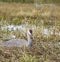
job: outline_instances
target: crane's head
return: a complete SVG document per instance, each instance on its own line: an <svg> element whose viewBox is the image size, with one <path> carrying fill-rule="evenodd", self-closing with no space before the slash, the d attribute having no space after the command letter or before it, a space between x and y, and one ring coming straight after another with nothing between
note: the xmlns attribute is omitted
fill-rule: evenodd
<svg viewBox="0 0 60 62"><path fill-rule="evenodd" d="M32 29L29 29L27 32L27 33L30 37L32 34Z"/></svg>
<svg viewBox="0 0 60 62"><path fill-rule="evenodd" d="M29 29L28 32L29 35L33 34L32 33L32 29Z"/></svg>
<svg viewBox="0 0 60 62"><path fill-rule="evenodd" d="M27 36L34 40L34 38L32 32L33 32L32 29L29 29L28 31L28 35Z"/></svg>

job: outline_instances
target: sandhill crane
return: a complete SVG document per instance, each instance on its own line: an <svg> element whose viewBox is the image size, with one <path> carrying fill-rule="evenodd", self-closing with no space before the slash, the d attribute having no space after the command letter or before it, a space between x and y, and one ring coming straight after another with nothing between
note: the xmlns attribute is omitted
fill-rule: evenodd
<svg viewBox="0 0 60 62"><path fill-rule="evenodd" d="M29 47L27 46L31 47L32 41L31 37L32 39L31 35L32 37L32 30L31 29L27 31L27 40L23 39L17 39L19 38L11 39L2 43L1 46L10 47L20 47L24 46Z"/></svg>

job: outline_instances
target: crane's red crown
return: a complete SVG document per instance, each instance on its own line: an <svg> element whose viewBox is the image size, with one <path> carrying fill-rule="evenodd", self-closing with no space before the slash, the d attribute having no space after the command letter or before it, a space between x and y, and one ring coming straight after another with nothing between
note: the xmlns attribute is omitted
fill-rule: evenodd
<svg viewBox="0 0 60 62"><path fill-rule="evenodd" d="M30 28L29 32L32 34L32 30Z"/></svg>

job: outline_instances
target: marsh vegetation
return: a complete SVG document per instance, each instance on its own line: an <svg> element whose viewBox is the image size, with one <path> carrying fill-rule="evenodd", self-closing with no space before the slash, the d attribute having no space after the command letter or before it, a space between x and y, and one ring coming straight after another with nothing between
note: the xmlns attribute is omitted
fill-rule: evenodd
<svg viewBox="0 0 60 62"><path fill-rule="evenodd" d="M0 2L0 43L1 45L1 42L5 42L7 40L11 39L13 35L14 36L17 38L21 38L25 39L27 38L26 34L28 29L31 28L33 31L34 40L32 42L32 46L31 48L27 47L18 48L16 47L8 48L6 47L2 47L0 46L0 62L59 62L60 60L60 6L53 4L54 5L46 4L41 4L37 7L33 4L32 3L28 4L16 3L10 3L10 4L5 2L5 3Z"/></svg>

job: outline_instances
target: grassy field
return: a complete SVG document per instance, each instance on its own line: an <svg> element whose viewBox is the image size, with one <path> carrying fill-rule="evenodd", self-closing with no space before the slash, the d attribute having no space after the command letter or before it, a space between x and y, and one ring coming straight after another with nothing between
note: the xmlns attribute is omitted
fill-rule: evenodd
<svg viewBox="0 0 60 62"><path fill-rule="evenodd" d="M44 4L39 4L41 5L37 7L33 4L25 4L17 3L19 4L13 3L8 4L10 3L2 3L1 1L0 6L0 20L4 20L2 21L7 20L8 20L9 23L16 23L17 22L17 24L21 23L23 21L24 23L25 19L26 18L30 20L30 21L27 22L30 22L31 20L32 23L31 19L32 19L34 23L34 20L38 20L36 19L41 20L52 20L50 21L58 20L59 22L60 18L60 6L55 5L53 4L54 5ZM17 21L15 21L16 19ZM32 8L33 8L33 9L32 10ZM12 21L11 22L11 20L12 20ZM19 22L19 20L20 20L20 21ZM21 22L21 20L22 20L22 21Z"/></svg>
<svg viewBox="0 0 60 62"><path fill-rule="evenodd" d="M36 27L36 28L33 32L34 39L32 43L32 47L30 49L29 47L27 48L24 47L20 48L15 47L11 48L4 47L0 47L0 62L59 62L60 60L60 44L58 44L60 41L60 36L55 34L55 32L56 30L59 34L60 30L60 6L55 5L53 4L54 5L45 4L41 4L41 5L37 7L33 4L25 4L17 3L19 4L15 3L4 3L0 2L0 25L3 26L11 24L17 25L26 24L31 25L29 26L35 25ZM2 38L0 38L1 39L0 41L1 41L9 37L9 35L7 37L7 33L8 34L12 34L13 32L15 34L17 38L25 38L26 40L26 34L24 37L21 33L20 34L18 30L10 32L9 30L8 33L7 32L7 30L0 30L0 34L1 32L0 36L2 36ZM50 29L52 26L54 33L53 35L49 35L48 37L48 35L44 35L42 34L40 29L43 25L44 28L46 28Z"/></svg>

